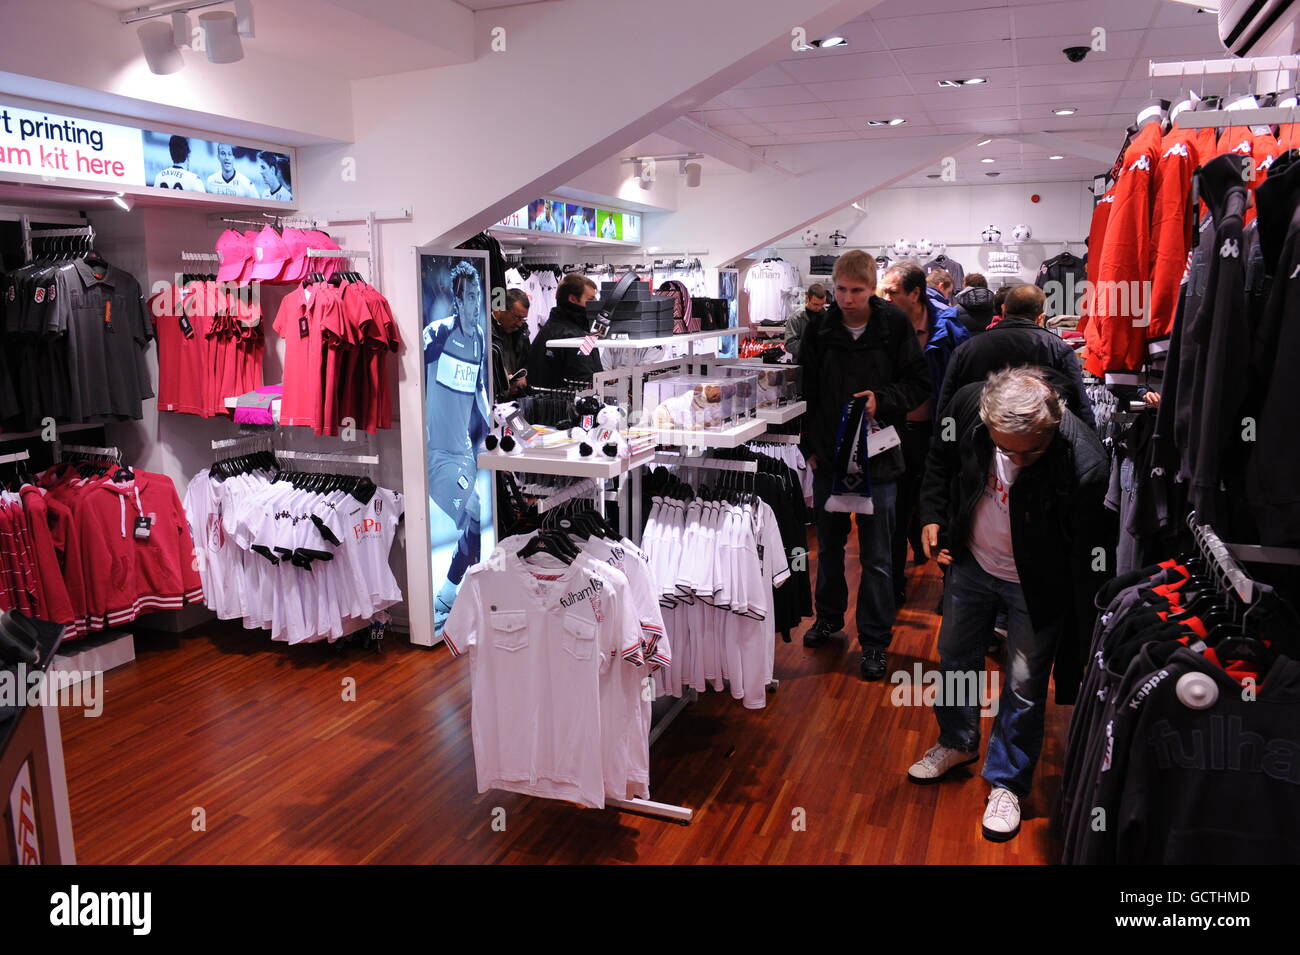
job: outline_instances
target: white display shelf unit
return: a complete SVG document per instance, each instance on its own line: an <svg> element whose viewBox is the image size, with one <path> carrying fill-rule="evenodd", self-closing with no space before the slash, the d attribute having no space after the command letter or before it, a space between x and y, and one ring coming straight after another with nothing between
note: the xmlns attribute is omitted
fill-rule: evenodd
<svg viewBox="0 0 1300 955"><path fill-rule="evenodd" d="M610 479L640 467L653 459L655 453L651 451L636 457L625 457L613 459L592 457L584 459L550 455L530 454L526 450L517 454L508 454L498 451L482 451L477 456L478 468L486 470L568 476L579 478Z"/></svg>
<svg viewBox="0 0 1300 955"><path fill-rule="evenodd" d="M272 401L271 408L271 412L274 422L278 425L280 424L281 398L276 398ZM238 408L238 396L224 398L225 407L232 410Z"/></svg>
<svg viewBox="0 0 1300 955"><path fill-rule="evenodd" d="M677 446L707 448L735 448L755 439L766 431L769 421L762 418L753 418L727 428L718 430L681 430L657 429L659 444L665 446Z"/></svg>
<svg viewBox="0 0 1300 955"><path fill-rule="evenodd" d="M692 355L694 342L733 336L750 334L750 329L742 327L735 327L726 329L705 331L648 338L630 338L598 339L595 343L595 347L601 349L635 349L659 347L674 344L688 344ZM581 346L584 339L579 337L552 340L549 344L554 347L577 348Z"/></svg>
<svg viewBox="0 0 1300 955"><path fill-rule="evenodd" d="M806 402L801 400L773 408L763 408L757 409L757 414L760 419L768 423L783 424L795 419L806 411Z"/></svg>

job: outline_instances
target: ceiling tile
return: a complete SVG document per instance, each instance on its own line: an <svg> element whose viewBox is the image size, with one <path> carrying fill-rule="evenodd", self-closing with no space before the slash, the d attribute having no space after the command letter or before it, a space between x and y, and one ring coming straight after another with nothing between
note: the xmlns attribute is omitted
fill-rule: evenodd
<svg viewBox="0 0 1300 955"><path fill-rule="evenodd" d="M742 111L746 122L767 123L834 117L824 103L817 102L811 104L782 106L760 107Z"/></svg>
<svg viewBox="0 0 1300 955"><path fill-rule="evenodd" d="M1215 21L1210 21L1203 27L1179 27L1147 31L1140 55L1146 58L1180 59L1227 58L1228 54L1219 40Z"/></svg>
<svg viewBox="0 0 1300 955"><path fill-rule="evenodd" d="M782 68L800 83L812 83L853 80L871 77L896 75L896 67L892 57L879 54L847 54L842 56L792 61L784 64Z"/></svg>
<svg viewBox="0 0 1300 955"><path fill-rule="evenodd" d="M791 75L785 72L780 65L776 64L767 68L737 84L734 89L784 85L791 82Z"/></svg>
<svg viewBox="0 0 1300 955"><path fill-rule="evenodd" d="M767 124L773 133L779 136L816 133L830 133L851 132L848 123L844 120L832 117L827 119L812 119L782 122L776 122Z"/></svg>
<svg viewBox="0 0 1300 955"><path fill-rule="evenodd" d="M926 15L903 17L878 21L878 28L889 49L895 51L927 47L942 47L952 44L1001 41L1011 36L1010 17L1006 9L949 12L940 16Z"/></svg>
<svg viewBox="0 0 1300 955"><path fill-rule="evenodd" d="M1063 53L1064 48L1076 45L1086 45L1076 36L1057 34L1018 39L1014 43L1015 61L1018 66L1055 65L1065 71L1074 66ZM1116 69L1127 70L1131 65L1127 61L1138 54L1145 31L1129 31L1111 30L1105 36L1105 51L1094 51L1089 53L1085 62L1115 63Z"/></svg>
<svg viewBox="0 0 1300 955"><path fill-rule="evenodd" d="M1073 105L1084 102L1113 101L1121 92L1125 83L1119 81L1112 82L1068 84L1049 84L1037 86L1028 86L1021 90L1020 100L1023 105L1043 104L1058 105Z"/></svg>
<svg viewBox="0 0 1300 955"><path fill-rule="evenodd" d="M739 109L704 109L691 112L690 117L715 128L721 125L743 124L749 121Z"/></svg>
<svg viewBox="0 0 1300 955"><path fill-rule="evenodd" d="M1145 30L1156 14L1150 2L1136 3L1131 0L1053 0L1016 6L1011 14L1015 37L1039 37L1066 34L1071 36L1072 45L1087 45L1091 42L1093 28L1100 27L1109 33L1127 30Z"/></svg>
<svg viewBox="0 0 1300 955"><path fill-rule="evenodd" d="M931 90L927 88L918 91L920 100L927 109L963 109L975 111L987 108L1014 105L1019 101L1019 91L1013 87L982 86L953 89L941 89L936 86Z"/></svg>
<svg viewBox="0 0 1300 955"><path fill-rule="evenodd" d="M871 99L910 94L913 90L907 78L900 76L884 76L866 79L805 84L804 88L821 100L826 102L843 101L860 98Z"/></svg>
<svg viewBox="0 0 1300 955"><path fill-rule="evenodd" d="M867 16L877 21L903 17L914 17L931 14L948 14L953 12L981 10L990 15L1006 15L1006 8L1010 5L1008 0L887 0L871 9Z"/></svg>
<svg viewBox="0 0 1300 955"><path fill-rule="evenodd" d="M715 131L739 140L744 140L748 138L765 136L770 134L770 130L762 124L747 123L712 127Z"/></svg>
<svg viewBox="0 0 1300 955"><path fill-rule="evenodd" d="M800 84L790 84L782 86L730 90L717 98L727 105L740 108L775 106L817 102L818 98Z"/></svg>

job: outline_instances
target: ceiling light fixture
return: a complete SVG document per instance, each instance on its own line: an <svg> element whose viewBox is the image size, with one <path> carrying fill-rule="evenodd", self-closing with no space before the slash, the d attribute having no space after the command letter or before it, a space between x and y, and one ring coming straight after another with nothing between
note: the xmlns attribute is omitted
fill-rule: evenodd
<svg viewBox="0 0 1300 955"><path fill-rule="evenodd" d="M1078 109L1071 107L1065 108L1057 108L1053 110L1054 115L1061 116L1067 116L1074 115Z"/></svg>
<svg viewBox="0 0 1300 955"><path fill-rule="evenodd" d="M904 124L908 121L902 117L885 120L868 120L867 125L872 127L885 126L899 126Z"/></svg>
<svg viewBox="0 0 1300 955"><path fill-rule="evenodd" d="M125 25L145 21L170 20L170 26L162 22L143 23L137 31L145 58L151 72L160 75L175 73L185 65L179 51L193 48L189 13L217 6L233 6L234 9L201 14L198 19L203 35L203 48L212 63L232 63L243 59L242 39L254 37L254 21L252 0L179 0L179 2L161 3L133 8L119 13L119 22Z"/></svg>
<svg viewBox="0 0 1300 955"><path fill-rule="evenodd" d="M962 86L983 84L988 82L987 78L983 77L972 77L963 79L949 79L937 81L937 85L942 88L957 88Z"/></svg>
<svg viewBox="0 0 1300 955"><path fill-rule="evenodd" d="M927 174L926 178L931 179L938 179L942 178L942 174L938 173L931 174Z"/></svg>
<svg viewBox="0 0 1300 955"><path fill-rule="evenodd" d="M131 211L133 205L125 199L122 193L119 193L108 197L112 202L124 211Z"/></svg>
<svg viewBox="0 0 1300 955"><path fill-rule="evenodd" d="M983 163L991 163L995 162L995 159L991 157L985 157L980 160Z"/></svg>
<svg viewBox="0 0 1300 955"><path fill-rule="evenodd" d="M996 177L1001 175L1001 172L992 171L990 172L986 172L985 175L989 177Z"/></svg>
<svg viewBox="0 0 1300 955"><path fill-rule="evenodd" d="M1059 154L1054 155L1049 156L1049 160L1063 160L1065 157Z"/></svg>
<svg viewBox="0 0 1300 955"><path fill-rule="evenodd" d="M840 47L848 45L848 41L845 37L839 36L832 36L819 40L810 41L813 47L822 49Z"/></svg>
<svg viewBox="0 0 1300 955"><path fill-rule="evenodd" d="M990 144L994 140L991 138L986 138L977 143L977 146L984 146Z"/></svg>

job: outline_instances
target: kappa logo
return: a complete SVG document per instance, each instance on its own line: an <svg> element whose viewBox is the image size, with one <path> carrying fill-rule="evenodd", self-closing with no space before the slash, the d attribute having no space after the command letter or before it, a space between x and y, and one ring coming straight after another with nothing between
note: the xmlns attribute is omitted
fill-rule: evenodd
<svg viewBox="0 0 1300 955"><path fill-rule="evenodd" d="M1185 158L1190 158L1187 144L1183 143L1177 143L1164 153L1164 158L1175 155Z"/></svg>
<svg viewBox="0 0 1300 955"><path fill-rule="evenodd" d="M1259 163L1259 168L1266 170L1270 169L1276 158L1275 156L1269 155Z"/></svg>
<svg viewBox="0 0 1300 955"><path fill-rule="evenodd" d="M1239 257L1240 249L1239 244L1236 239L1227 238L1224 242L1220 252L1221 257L1225 258L1230 257L1234 258Z"/></svg>
<svg viewBox="0 0 1300 955"><path fill-rule="evenodd" d="M1151 167L1150 157L1146 155L1142 155L1129 167L1131 171L1138 170L1145 171L1149 171Z"/></svg>
<svg viewBox="0 0 1300 955"><path fill-rule="evenodd" d="M40 286L35 289L34 300L36 304L40 304L45 301L46 289L44 286Z"/></svg>
<svg viewBox="0 0 1300 955"><path fill-rule="evenodd" d="M1114 195L1104 195L1098 202L1098 204L1105 203L1110 204L1114 202Z"/></svg>
<svg viewBox="0 0 1300 955"><path fill-rule="evenodd" d="M1247 155L1252 152L1252 143L1248 141L1242 141L1229 152Z"/></svg>

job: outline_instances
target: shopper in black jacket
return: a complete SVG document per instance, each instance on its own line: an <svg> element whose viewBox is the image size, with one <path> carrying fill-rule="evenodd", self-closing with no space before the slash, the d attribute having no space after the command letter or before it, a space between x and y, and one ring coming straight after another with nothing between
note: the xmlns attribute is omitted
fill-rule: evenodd
<svg viewBox="0 0 1300 955"><path fill-rule="evenodd" d="M595 282L578 273L570 273L561 280L556 292L557 304L551 311L546 323L540 327L530 350L527 367L531 386L558 387L569 381L590 382L595 374L603 370L599 349L593 349L589 355L583 355L577 347L550 347L552 339L581 338L588 334L590 327L585 305L597 295Z"/></svg>
<svg viewBox="0 0 1300 955"><path fill-rule="evenodd" d="M936 708L940 741L908 770L913 782L937 782L953 769L978 759L980 701L958 693L964 681L972 690L983 667L988 632L999 600L1008 606L1008 667L982 776L993 786L984 817L984 836L997 842L1011 838L1019 831L1019 800L1028 795L1041 747L1049 676L1054 671L1058 703L1073 702L1081 678L1082 658L1093 623L1092 600L1110 565L1099 532L1110 464L1098 437L1063 405L1054 387L1038 368L1011 368L959 389L942 416L952 421L932 442L921 502L923 546L949 568L939 649L947 697Z"/></svg>
<svg viewBox="0 0 1300 955"><path fill-rule="evenodd" d="M1072 348L1063 340L1045 327L1045 295L1039 287L1025 284L1009 289L1003 307L1004 318L996 326L960 345L950 359L937 406L946 407L958 389L973 382L983 382L991 372L1021 365L1042 367L1065 400L1070 410L1090 427L1095 427L1094 413L1083 384L1081 366Z"/></svg>
<svg viewBox="0 0 1300 955"><path fill-rule="evenodd" d="M966 277L966 285L961 291L955 294L953 300L960 308L959 318L973 335L985 330L994 317L994 294L987 286L987 281L982 274L972 273Z"/></svg>
<svg viewBox="0 0 1300 955"><path fill-rule="evenodd" d="M800 349L806 410L801 444L814 470L814 502L819 550L816 592L816 622L804 637L805 646L818 647L844 626L848 597L844 568L844 550L850 528L850 515L826 510L835 479L843 409L858 396L866 399L865 414L883 426L902 425L906 414L930 397L932 385L927 363L909 319L898 309L876 296L876 261L863 251L850 251L837 260L833 277L835 303L811 320ZM891 639L895 612L892 576L892 539L898 479L904 471L901 451L897 447L871 458L868 468L872 514L857 514L862 573L856 601L856 624L863 653L860 670L864 679L880 679L885 673L885 653Z"/></svg>

